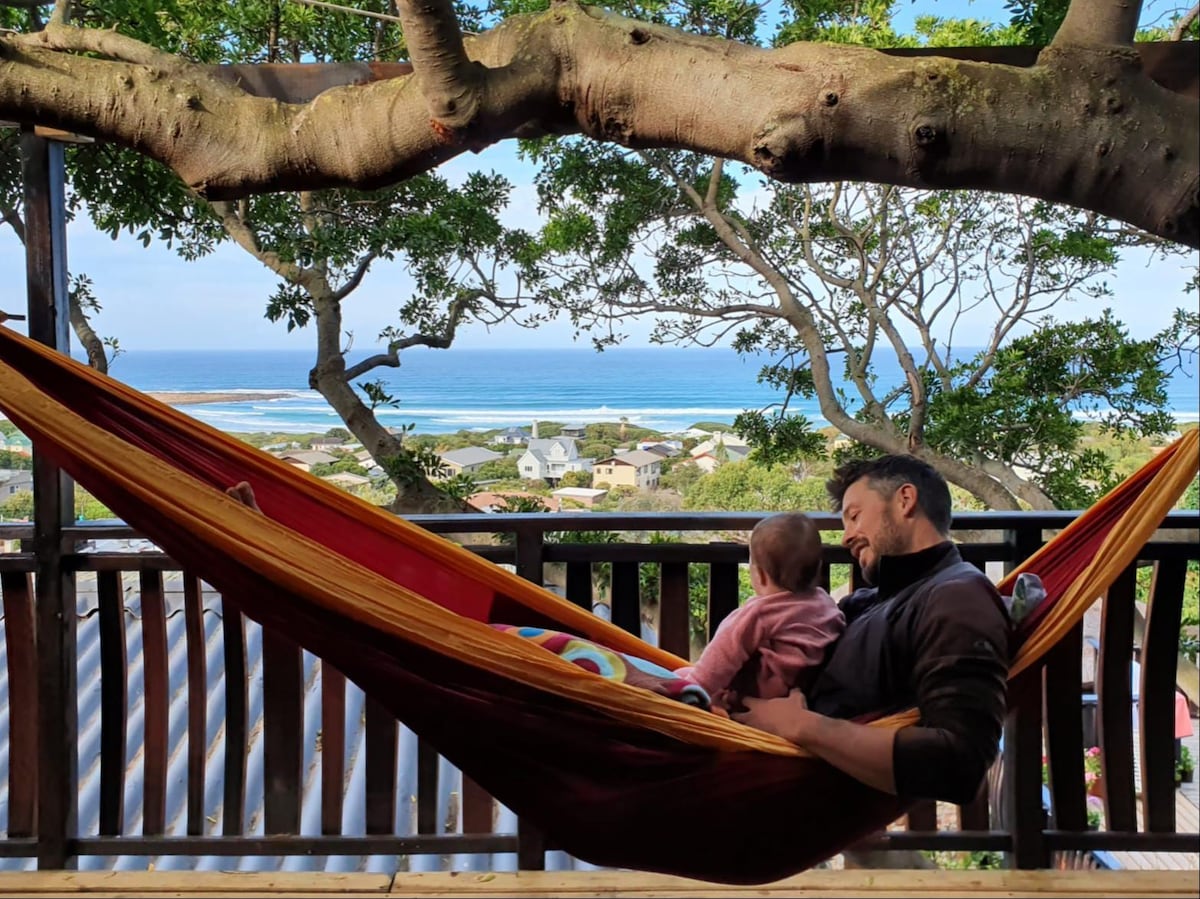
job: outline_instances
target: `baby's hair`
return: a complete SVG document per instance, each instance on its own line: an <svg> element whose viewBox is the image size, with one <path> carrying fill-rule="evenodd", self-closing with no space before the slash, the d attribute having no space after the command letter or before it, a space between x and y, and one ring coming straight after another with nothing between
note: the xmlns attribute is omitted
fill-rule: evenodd
<svg viewBox="0 0 1200 899"><path fill-rule="evenodd" d="M768 578L781 588L793 592L805 592L815 587L821 571L822 559L822 544L819 531L810 517L802 513L783 513L761 520L751 532L751 561L759 567Z"/></svg>

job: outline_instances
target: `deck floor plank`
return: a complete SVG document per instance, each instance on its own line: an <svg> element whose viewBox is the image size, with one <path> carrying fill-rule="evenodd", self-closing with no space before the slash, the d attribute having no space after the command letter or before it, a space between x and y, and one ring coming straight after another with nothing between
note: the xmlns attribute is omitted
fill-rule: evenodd
<svg viewBox="0 0 1200 899"><path fill-rule="evenodd" d="M1197 880L1191 871L917 871L857 870L849 871L812 871L767 885L730 886L661 875L616 871L469 873L370 874L198 872L0 872L0 897L45 895L161 899L168 896L242 899L250 895L309 897L403 897L427 899L461 896L500 899L507 897L563 897L569 899L640 897L711 897L729 899L801 897L805 899L839 899L852 896L969 897L976 899L1020 896L1073 898L1114 896L1173 899L1197 896Z"/></svg>

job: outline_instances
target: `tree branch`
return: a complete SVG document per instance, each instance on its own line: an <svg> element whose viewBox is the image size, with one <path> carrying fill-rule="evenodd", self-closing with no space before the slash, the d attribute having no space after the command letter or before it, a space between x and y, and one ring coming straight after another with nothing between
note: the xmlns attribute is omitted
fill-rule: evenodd
<svg viewBox="0 0 1200 899"><path fill-rule="evenodd" d="M1171 39L1177 41L1182 41L1192 24L1200 15L1200 4L1195 5L1182 16L1175 25L1171 34Z"/></svg>
<svg viewBox="0 0 1200 899"><path fill-rule="evenodd" d="M1071 0L1065 17L1053 39L1053 46L1073 45L1098 47L1108 45L1132 45L1135 36L1143 0Z"/></svg>
<svg viewBox="0 0 1200 899"><path fill-rule="evenodd" d="M306 280L306 272L301 266L284 261L278 254L261 248L255 233L238 214L232 202L217 201L209 204L220 219L225 230L234 241L254 258L285 281L302 286Z"/></svg>
<svg viewBox="0 0 1200 899"><path fill-rule="evenodd" d="M515 136L576 132L627 146L680 148L740 161L782 181L856 180L926 188L961 188L1020 193L1090 209L1192 246L1200 246L1200 115L1195 98L1169 92L1144 74L1133 53L1100 52L1068 42L1074 26L1029 69L932 57L903 57L850 46L803 44L767 49L691 35L562 1L543 13L516 17L463 44L480 80L478 108L469 120L430 119L426 96L412 75L325 91L305 105L254 97L198 68L108 32L75 41L75 48L140 60L140 65L62 53L37 35L0 36L0 118L51 126L121 143L171 166L194 190L217 200L261 192L348 186L370 189L425 172L461 152ZM446 49L445 0L430 13L429 54ZM430 76L462 64L452 52L432 65ZM1085 14L1077 0L1071 16ZM1129 19L1114 12L1103 21ZM450 135L439 121L460 129Z"/></svg>
<svg viewBox="0 0 1200 899"><path fill-rule="evenodd" d="M17 235L19 241L23 244L25 243L25 226L18 210L4 204L0 204L0 224L9 224Z"/></svg>
<svg viewBox="0 0 1200 899"><path fill-rule="evenodd" d="M337 302L341 302L358 287L369 270L372 263L377 257L377 253L371 252L364 255L359 261L354 271L346 283L334 292L333 299Z"/></svg>
<svg viewBox="0 0 1200 899"><path fill-rule="evenodd" d="M447 140L453 139L453 133L465 129L474 119L480 107L480 83L476 68L467 55L457 17L449 0L400 0L397 5L403 32L418 83L433 118L434 129L445 134Z"/></svg>

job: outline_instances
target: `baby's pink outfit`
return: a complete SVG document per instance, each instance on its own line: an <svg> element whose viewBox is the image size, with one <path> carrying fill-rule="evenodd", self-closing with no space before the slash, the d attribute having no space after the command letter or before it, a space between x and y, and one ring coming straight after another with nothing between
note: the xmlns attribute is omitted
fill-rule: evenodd
<svg viewBox="0 0 1200 899"><path fill-rule="evenodd" d="M709 693L715 705L727 707L741 696L772 698L786 696L793 687L805 687L804 674L822 664L827 649L841 634L845 626L844 616L830 595L823 589L818 588L802 594L787 592L753 597L726 617L694 666L678 669L676 673L697 683ZM753 659L753 671L742 671Z"/></svg>

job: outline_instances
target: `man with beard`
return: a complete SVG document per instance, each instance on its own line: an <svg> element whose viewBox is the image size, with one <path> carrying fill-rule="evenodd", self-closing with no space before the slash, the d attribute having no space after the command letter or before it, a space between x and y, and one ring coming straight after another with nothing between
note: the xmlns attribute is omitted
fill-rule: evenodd
<svg viewBox="0 0 1200 899"><path fill-rule="evenodd" d="M949 537L951 506L948 484L932 467L912 456L892 455L841 466L826 486L844 522L844 541L870 586L854 592L841 603L847 626L809 691L777 699L745 700L749 711L733 716L739 721L785 738L870 786L908 799L929 798L964 804L973 800L997 752L1005 710L1011 622L1000 596L985 575L963 560ZM898 730L870 727L859 720L916 705L921 717L916 725Z"/></svg>

